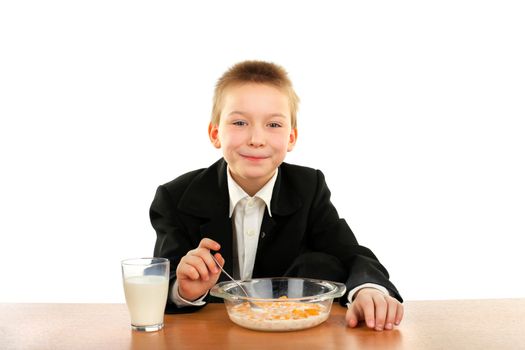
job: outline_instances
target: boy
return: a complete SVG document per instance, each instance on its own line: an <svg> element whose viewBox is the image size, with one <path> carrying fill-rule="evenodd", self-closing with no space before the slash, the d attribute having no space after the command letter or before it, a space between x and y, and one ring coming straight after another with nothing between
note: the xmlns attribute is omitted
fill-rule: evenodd
<svg viewBox="0 0 525 350"><path fill-rule="evenodd" d="M287 276L316 278L346 283L348 295L340 299L342 305L348 304L346 319L348 325L353 328L363 319L370 328L378 330L390 329L399 324L403 316L402 300L396 288L388 279L388 273L369 249L359 245L346 222L340 218L330 200L330 193L320 171L283 162L287 152L293 149L297 139L296 114L299 100L284 69L274 64L260 61L245 61L233 66L219 79L215 91L212 118L207 131L213 146L222 150L224 157L208 168L189 172L158 188L150 210L150 217L157 234L154 255L170 259L172 268L170 274L170 288L166 312L192 312L215 299L208 295L209 289L220 280L225 280L211 256L212 252L221 265L238 279Z"/></svg>

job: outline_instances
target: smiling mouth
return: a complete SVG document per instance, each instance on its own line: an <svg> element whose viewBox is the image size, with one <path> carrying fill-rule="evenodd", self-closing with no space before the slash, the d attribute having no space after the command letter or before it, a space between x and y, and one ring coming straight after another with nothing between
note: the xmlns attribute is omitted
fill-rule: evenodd
<svg viewBox="0 0 525 350"><path fill-rule="evenodd" d="M259 156L243 155L241 153L241 155L244 159L253 160L251 161L256 161L263 160L269 158L266 156Z"/></svg>

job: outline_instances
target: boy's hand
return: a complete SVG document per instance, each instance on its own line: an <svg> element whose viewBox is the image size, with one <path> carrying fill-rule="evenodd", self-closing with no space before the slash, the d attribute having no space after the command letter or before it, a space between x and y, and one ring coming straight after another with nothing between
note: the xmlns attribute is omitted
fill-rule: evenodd
<svg viewBox="0 0 525 350"><path fill-rule="evenodd" d="M176 271L176 275L179 287L179 295L183 298L189 301L194 301L203 295L216 284L221 272L214 261L211 256L210 250L220 250L220 245L216 242L207 238L202 239L197 248L190 251L182 258L177 267ZM222 267L224 264L224 260L220 254L216 252L215 257Z"/></svg>
<svg viewBox="0 0 525 350"><path fill-rule="evenodd" d="M389 330L393 329L394 325L399 325L403 317L403 306L399 301L392 297L386 295L382 292L373 288L364 288L358 291L346 314L346 320L349 327L356 327L360 320L364 320L366 324L369 328L373 328L378 331L382 331L384 329Z"/></svg>

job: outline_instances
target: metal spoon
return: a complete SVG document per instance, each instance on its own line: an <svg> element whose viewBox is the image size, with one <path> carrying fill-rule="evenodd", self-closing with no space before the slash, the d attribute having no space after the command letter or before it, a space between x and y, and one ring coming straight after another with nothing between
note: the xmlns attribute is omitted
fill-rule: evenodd
<svg viewBox="0 0 525 350"><path fill-rule="evenodd" d="M247 292L241 284L237 282L234 278L227 273L219 263L215 257L213 252L212 251L211 255L216 264L225 275L240 288L247 298L251 298L250 297ZM263 309L259 306L248 299L246 299L252 309L256 311L263 311Z"/></svg>

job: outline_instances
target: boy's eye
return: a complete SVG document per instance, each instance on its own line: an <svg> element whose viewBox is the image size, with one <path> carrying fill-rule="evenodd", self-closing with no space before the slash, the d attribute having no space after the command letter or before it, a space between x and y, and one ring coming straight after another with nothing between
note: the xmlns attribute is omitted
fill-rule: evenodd
<svg viewBox="0 0 525 350"><path fill-rule="evenodd" d="M231 124L238 126L243 126L248 124L244 121L235 121Z"/></svg>
<svg viewBox="0 0 525 350"><path fill-rule="evenodd" d="M280 123L272 122L267 125L272 128L277 128L281 127L281 124Z"/></svg>

